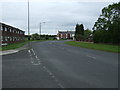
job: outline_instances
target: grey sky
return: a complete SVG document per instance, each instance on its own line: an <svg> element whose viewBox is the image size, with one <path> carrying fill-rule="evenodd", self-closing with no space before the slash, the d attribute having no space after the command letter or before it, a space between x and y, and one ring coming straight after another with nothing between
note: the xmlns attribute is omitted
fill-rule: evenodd
<svg viewBox="0 0 120 90"><path fill-rule="evenodd" d="M107 6L112 3L116 1L113 0L112 2L82 2L78 0L72 1L71 2L67 0L65 2L61 2L57 0L56 1L54 0L50 2L47 0L41 2L39 1L30 1L30 33L38 33L39 31L39 23L41 22L46 22L45 24L43 23L42 26L42 34L56 34L58 30L74 30L77 23L79 24L83 24L86 30L86 28L87 28L91 29L93 26L95 21L96 21L100 14L103 7ZM0 14L2 11L2 19L0 19L3 22L10 25L14 26L23 30L27 33L27 1L21 2L12 2L8 1L10 2L2 2L2 6L0 8Z"/></svg>

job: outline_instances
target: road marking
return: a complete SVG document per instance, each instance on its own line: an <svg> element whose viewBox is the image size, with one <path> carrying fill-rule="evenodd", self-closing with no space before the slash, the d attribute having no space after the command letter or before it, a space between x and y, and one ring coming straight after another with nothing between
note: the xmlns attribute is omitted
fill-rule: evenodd
<svg viewBox="0 0 120 90"><path fill-rule="evenodd" d="M61 86L61 83L57 84L62 88L64 88L62 84Z"/></svg>
<svg viewBox="0 0 120 90"><path fill-rule="evenodd" d="M37 64L33 63L35 64L31 64L36 66L39 65L41 64L39 63L35 63Z"/></svg>
<svg viewBox="0 0 120 90"><path fill-rule="evenodd" d="M91 58L95 59L97 58L89 55L86 55L86 56Z"/></svg>
<svg viewBox="0 0 120 90"><path fill-rule="evenodd" d="M27 51L30 53L30 50Z"/></svg>
<svg viewBox="0 0 120 90"><path fill-rule="evenodd" d="M93 63L90 61L88 61L88 63Z"/></svg>
<svg viewBox="0 0 120 90"><path fill-rule="evenodd" d="M40 60L35 53L33 49L28 50L28 52L30 56L31 62L32 65L40 65L41 63ZM32 51L33 53L30 52ZM34 54L32 55L32 54ZM33 55L35 55L33 56Z"/></svg>
<svg viewBox="0 0 120 90"><path fill-rule="evenodd" d="M45 67L47 66L43 66L43 68L51 77L57 84L60 88L65 88L63 86L58 80L54 74L53 76L53 73L49 70Z"/></svg>
<svg viewBox="0 0 120 90"><path fill-rule="evenodd" d="M35 53L33 49L30 50L32 51L28 50L28 51L30 55L31 59L32 66L33 65L35 65L36 66L41 64L40 60ZM52 79L57 83L60 88L65 88L63 86L58 80L55 76L56 75L52 75L54 74L44 66L42 65L44 70L52 77L50 78L54 78ZM34 56L35 59L33 59L31 51L33 52ZM37 63L36 61L37 59ZM36 62L36 63L35 64L35 62Z"/></svg>
<svg viewBox="0 0 120 90"><path fill-rule="evenodd" d="M34 55L36 55L33 49L31 49Z"/></svg>
<svg viewBox="0 0 120 90"><path fill-rule="evenodd" d="M37 55L36 57L35 55L36 59L38 59Z"/></svg>

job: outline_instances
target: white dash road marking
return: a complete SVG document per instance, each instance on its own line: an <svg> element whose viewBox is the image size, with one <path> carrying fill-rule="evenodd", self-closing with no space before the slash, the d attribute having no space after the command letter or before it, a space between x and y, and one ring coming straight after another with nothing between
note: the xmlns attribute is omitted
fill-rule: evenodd
<svg viewBox="0 0 120 90"><path fill-rule="evenodd" d="M88 63L93 63L90 61L88 61Z"/></svg>
<svg viewBox="0 0 120 90"><path fill-rule="evenodd" d="M34 55L36 55L33 49L31 49Z"/></svg>
<svg viewBox="0 0 120 90"><path fill-rule="evenodd" d="M31 53L29 49L28 51L30 53Z"/></svg>
<svg viewBox="0 0 120 90"><path fill-rule="evenodd" d="M32 65L35 65L36 66L41 64L40 60L35 53L33 49L30 50L32 51L28 50L29 54L30 54L31 60ZM53 78L60 88L65 88L63 86L53 74L53 73L44 66L43 65L44 70ZM34 59L33 59L31 51L33 52L34 56L37 61L37 62L36 64ZM63 47L63 49L64 49L64 48Z"/></svg>
<svg viewBox="0 0 120 90"><path fill-rule="evenodd" d="M40 59L37 56L32 48L31 50L28 50L28 52L30 56L31 61L32 65L40 65L41 64ZM33 52L33 55L32 54L31 51ZM34 55L34 56L33 56Z"/></svg>
<svg viewBox="0 0 120 90"><path fill-rule="evenodd" d="M62 88L64 88L62 84L61 86L61 83L57 84Z"/></svg>
<svg viewBox="0 0 120 90"><path fill-rule="evenodd" d="M40 63L36 63L38 64L31 64L36 66L39 65L40 65Z"/></svg>
<svg viewBox="0 0 120 90"><path fill-rule="evenodd" d="M37 55L36 57L35 55L36 59L38 59Z"/></svg>
<svg viewBox="0 0 120 90"><path fill-rule="evenodd" d="M54 78L52 79L57 83L60 88L65 88L63 86L58 80L54 74L53 76L53 74L50 70L45 67L47 66L43 66L44 70L52 77L50 78Z"/></svg>
<svg viewBox="0 0 120 90"><path fill-rule="evenodd" d="M95 59L97 58L89 55L86 55L86 56L91 58Z"/></svg>

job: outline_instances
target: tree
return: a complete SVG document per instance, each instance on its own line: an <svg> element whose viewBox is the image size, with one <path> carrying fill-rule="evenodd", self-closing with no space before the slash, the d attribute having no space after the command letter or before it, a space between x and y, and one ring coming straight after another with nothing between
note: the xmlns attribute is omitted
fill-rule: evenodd
<svg viewBox="0 0 120 90"><path fill-rule="evenodd" d="M34 40L38 40L40 38L39 34L35 33L36 34L32 34L32 39Z"/></svg>
<svg viewBox="0 0 120 90"><path fill-rule="evenodd" d="M79 41L80 39L79 34L80 36L79 29L79 24L77 24L75 28L75 35L76 41Z"/></svg>
<svg viewBox="0 0 120 90"><path fill-rule="evenodd" d="M94 32L94 36L93 38L94 42L101 43L111 43L116 44L120 43L120 37L118 33L120 33L120 1L119 3L115 3L111 5L107 6L109 7L105 7L102 9L102 13L98 19L95 23L93 28Z"/></svg>
<svg viewBox="0 0 120 90"><path fill-rule="evenodd" d="M78 23L75 28L75 38L78 42L79 41L84 39L84 35L83 37L84 33L84 28L83 24L79 25Z"/></svg>
<svg viewBox="0 0 120 90"><path fill-rule="evenodd" d="M45 39L48 40L49 39L49 35L45 35Z"/></svg>
<svg viewBox="0 0 120 90"><path fill-rule="evenodd" d="M80 29L80 34L83 35L84 35L84 27L82 23L79 27Z"/></svg>
<svg viewBox="0 0 120 90"><path fill-rule="evenodd" d="M92 31L88 29L87 28L84 32L84 40L88 40L90 36L92 33Z"/></svg>

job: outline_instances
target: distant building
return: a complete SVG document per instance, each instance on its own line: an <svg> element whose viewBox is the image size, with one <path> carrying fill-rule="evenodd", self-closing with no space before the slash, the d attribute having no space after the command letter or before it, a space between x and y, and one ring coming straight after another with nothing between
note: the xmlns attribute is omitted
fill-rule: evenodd
<svg viewBox="0 0 120 90"><path fill-rule="evenodd" d="M58 40L63 39L74 39L75 31L58 31L57 38Z"/></svg>
<svg viewBox="0 0 120 90"><path fill-rule="evenodd" d="M24 36L25 32L19 29L9 25L3 24L5 23L0 23L0 44L3 45L11 44L12 43L23 42L25 38L24 39L25 34Z"/></svg>

